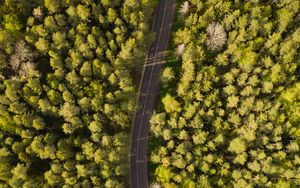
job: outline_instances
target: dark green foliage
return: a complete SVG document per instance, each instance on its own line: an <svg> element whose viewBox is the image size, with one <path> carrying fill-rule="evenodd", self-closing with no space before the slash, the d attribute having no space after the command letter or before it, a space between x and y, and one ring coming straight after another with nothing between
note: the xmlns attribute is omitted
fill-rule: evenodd
<svg viewBox="0 0 300 188"><path fill-rule="evenodd" d="M103 1L36 0L28 1L6 0L0 3L0 134L0 187L85 187L100 187L117 188L126 187L128 146L128 134L131 123L131 115L135 107L135 88L132 81L131 72L138 67L145 54L147 43L144 35L149 33L148 19L142 10L152 11L152 4L129 0Z"/></svg>

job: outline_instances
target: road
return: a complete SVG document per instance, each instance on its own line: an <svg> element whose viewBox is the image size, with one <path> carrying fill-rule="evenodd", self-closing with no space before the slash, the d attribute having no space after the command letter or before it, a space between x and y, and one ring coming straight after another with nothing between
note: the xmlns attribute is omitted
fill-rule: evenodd
<svg viewBox="0 0 300 188"><path fill-rule="evenodd" d="M156 100L159 92L160 73L163 67L164 59L163 53L167 50L169 42L173 20L176 0L160 0L154 15L151 31L156 33L156 40L150 45L144 67L139 88L139 93L138 102L139 106L134 115L131 133L130 176L129 184L133 188L147 188L148 186L147 158L148 138L150 123L149 124L150 115L154 109Z"/></svg>

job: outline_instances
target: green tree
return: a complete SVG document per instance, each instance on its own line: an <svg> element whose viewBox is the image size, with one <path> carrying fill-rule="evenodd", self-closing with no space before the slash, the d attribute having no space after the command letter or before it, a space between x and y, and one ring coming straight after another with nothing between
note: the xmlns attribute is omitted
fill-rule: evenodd
<svg viewBox="0 0 300 188"><path fill-rule="evenodd" d="M51 31L55 31L58 30L58 27L56 22L54 18L52 18L54 17L50 15L50 16L45 17L44 22L44 24L45 28Z"/></svg>
<svg viewBox="0 0 300 188"><path fill-rule="evenodd" d="M92 70L91 63L86 61L87 62L84 62L80 70L80 75L85 76L92 76L93 71Z"/></svg>
<svg viewBox="0 0 300 188"><path fill-rule="evenodd" d="M59 11L61 7L61 2L58 0L44 0L44 5L48 10L50 13L54 13L59 12Z"/></svg>
<svg viewBox="0 0 300 188"><path fill-rule="evenodd" d="M34 119L32 123L32 126L37 130L43 130L44 129L46 125L43 119L39 117L35 119Z"/></svg>
<svg viewBox="0 0 300 188"><path fill-rule="evenodd" d="M174 97L173 97L169 94L167 94L162 100L162 104L163 102L165 110L170 113L171 112L180 112L181 110L180 103L177 101L176 101Z"/></svg>
<svg viewBox="0 0 300 188"><path fill-rule="evenodd" d="M166 67L163 71L161 78L161 80L165 83L172 81L175 77L175 75L173 69L170 67Z"/></svg>
<svg viewBox="0 0 300 188"><path fill-rule="evenodd" d="M21 30L23 26L19 18L16 14L8 14L4 15L2 23L5 29L11 32L17 32Z"/></svg>
<svg viewBox="0 0 300 188"><path fill-rule="evenodd" d="M238 138L233 139L230 143L228 149L228 151L233 152L237 154L239 154L246 151L247 148L244 141L241 139L237 137Z"/></svg>
<svg viewBox="0 0 300 188"><path fill-rule="evenodd" d="M36 48L42 52L42 53L46 53L49 49L49 42L44 38L39 38L37 42L35 44Z"/></svg>
<svg viewBox="0 0 300 188"><path fill-rule="evenodd" d="M77 7L77 13L79 17L83 20L87 20L90 14L90 10L87 6L79 4Z"/></svg>
<svg viewBox="0 0 300 188"><path fill-rule="evenodd" d="M27 167L23 164L17 164L17 166L12 170L12 174L18 179L27 180L28 176L27 174L28 168L29 167Z"/></svg>
<svg viewBox="0 0 300 188"><path fill-rule="evenodd" d="M161 166L157 167L159 168L156 168L155 174L159 177L162 182L169 182L173 175L173 171L172 173L171 169Z"/></svg>
<svg viewBox="0 0 300 188"><path fill-rule="evenodd" d="M59 114L65 118L66 120L70 120L72 117L77 116L80 112L80 108L79 108L72 104L67 102L67 103L64 104L61 108Z"/></svg>
<svg viewBox="0 0 300 188"><path fill-rule="evenodd" d="M286 29L288 25L292 20L293 14L292 12L287 10L287 9L284 8L277 11L277 12L279 19L279 25L278 27L280 32L284 32Z"/></svg>

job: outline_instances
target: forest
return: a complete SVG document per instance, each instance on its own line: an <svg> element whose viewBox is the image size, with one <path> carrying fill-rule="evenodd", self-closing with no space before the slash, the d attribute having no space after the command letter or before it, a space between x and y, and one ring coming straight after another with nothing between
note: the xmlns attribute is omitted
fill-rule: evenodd
<svg viewBox="0 0 300 188"><path fill-rule="evenodd" d="M136 107L135 100L136 96L135 73L140 70L142 59L146 53L148 44L151 39L149 35L150 17L157 1L145 0L25 0L1 0L0 5L0 188L25 188L60 187L65 188L94 187L121 188L127 186L129 145L129 136L132 114Z"/></svg>
<svg viewBox="0 0 300 188"><path fill-rule="evenodd" d="M152 182L156 187L177 188L209 188L224 187L247 188L261 187L284 188L295 188L300 186L300 83L299 79L300 71L300 0L185 0L180 2L172 39L172 53L161 75L162 86L157 107L151 118L151 150L149 156Z"/></svg>

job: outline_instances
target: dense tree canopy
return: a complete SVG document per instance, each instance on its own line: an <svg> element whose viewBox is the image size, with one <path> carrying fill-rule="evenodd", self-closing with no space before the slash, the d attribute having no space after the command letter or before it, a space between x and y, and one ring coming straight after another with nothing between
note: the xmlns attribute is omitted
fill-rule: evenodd
<svg viewBox="0 0 300 188"><path fill-rule="evenodd" d="M126 187L128 144L128 135L132 113L135 108L135 90L131 73L136 70L144 56L149 39L146 40L145 35L149 34L148 18L153 9L154 1L110 0L101 0L97 1L87 0L32 0L28 1L6 0L0 2L0 183L1 187L35 187L108 187L115 188Z"/></svg>
<svg viewBox="0 0 300 188"><path fill-rule="evenodd" d="M163 88L161 99L162 106L151 117L152 142L157 144L151 152L150 161L154 168L153 174L154 180L164 187L184 187L188 188L199 187L281 187L300 187L300 108L299 91L300 33L300 0L264 1L260 0L242 1L189 0L179 5L181 14L177 21L181 23L173 38L174 46L178 46L174 54L179 55L179 62L166 67L162 74Z"/></svg>

